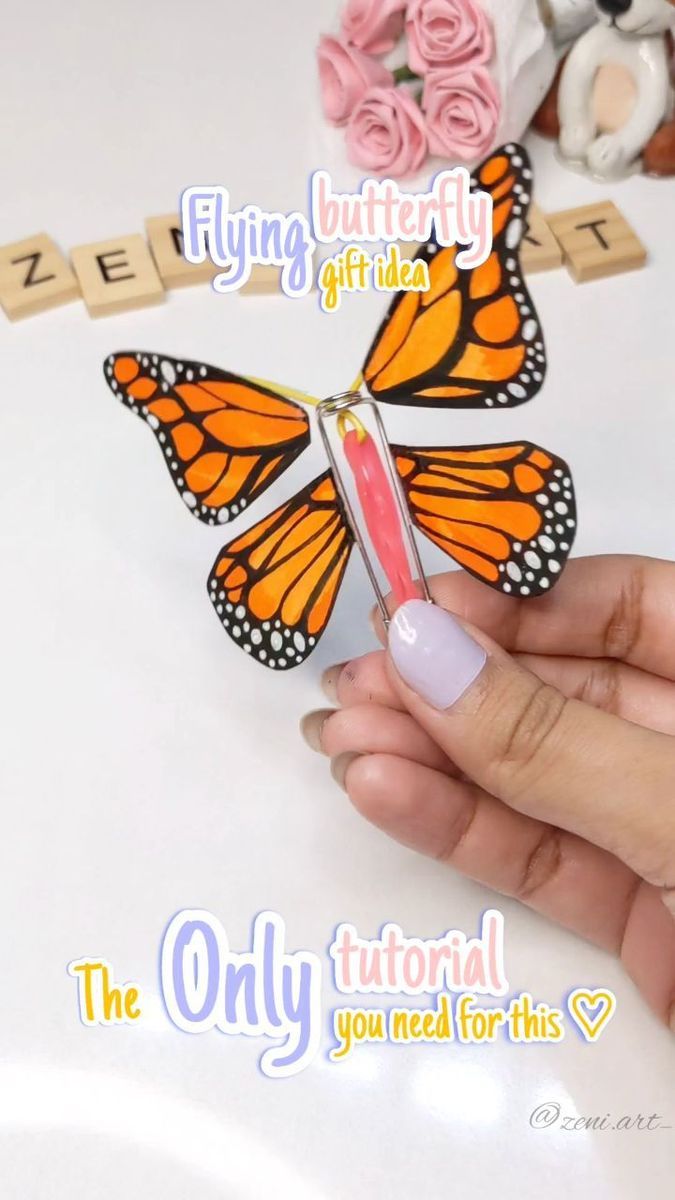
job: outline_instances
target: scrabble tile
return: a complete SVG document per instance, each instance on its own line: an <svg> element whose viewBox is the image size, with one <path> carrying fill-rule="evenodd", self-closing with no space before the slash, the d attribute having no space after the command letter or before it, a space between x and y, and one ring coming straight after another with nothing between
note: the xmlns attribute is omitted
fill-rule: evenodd
<svg viewBox="0 0 675 1200"><path fill-rule="evenodd" d="M281 267L275 265L259 264L252 264L249 280L238 290L242 295L275 294L283 295L281 284ZM312 275L310 292L316 288L316 260L313 259L311 270Z"/></svg>
<svg viewBox="0 0 675 1200"><path fill-rule="evenodd" d="M412 260L416 258L424 243L416 242L399 242L397 244L400 254L401 259Z"/></svg>
<svg viewBox="0 0 675 1200"><path fill-rule="evenodd" d="M281 267L274 265L252 264L250 278L239 290L242 295L249 295L267 293L277 293L282 294L280 281Z"/></svg>
<svg viewBox="0 0 675 1200"><path fill-rule="evenodd" d="M614 203L607 201L596 204L552 214L547 219L562 247L565 260L573 277L579 283L629 271L644 266L647 256L646 249Z"/></svg>
<svg viewBox="0 0 675 1200"><path fill-rule="evenodd" d="M530 211L527 230L523 238L520 253L521 267L525 273L530 274L558 268L562 266L563 258L563 253L559 243L550 226L547 218L537 205L532 205Z"/></svg>
<svg viewBox="0 0 675 1200"><path fill-rule="evenodd" d="M150 217L145 220L145 226L150 249L163 284L168 289L192 285L212 280L219 269L209 259L203 263L190 263L183 256L183 238L179 214L173 214Z"/></svg>
<svg viewBox="0 0 675 1200"><path fill-rule="evenodd" d="M165 293L147 244L141 234L132 234L100 242L78 246L71 251L71 258L89 314L93 317L103 316L156 303L164 298Z"/></svg>
<svg viewBox="0 0 675 1200"><path fill-rule="evenodd" d="M41 233L17 243L0 247L0 302L10 320L16 320L74 300L80 296L79 286L68 262L48 234Z"/></svg>

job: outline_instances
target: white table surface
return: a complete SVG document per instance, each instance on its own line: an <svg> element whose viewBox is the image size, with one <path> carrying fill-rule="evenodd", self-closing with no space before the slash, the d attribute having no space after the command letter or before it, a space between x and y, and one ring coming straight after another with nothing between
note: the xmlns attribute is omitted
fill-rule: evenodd
<svg viewBox="0 0 675 1200"><path fill-rule="evenodd" d="M661 1200L673 1195L673 1132L539 1132L528 1125L530 1110L547 1099L584 1116L658 1111L675 1126L675 1048L612 959L534 915L393 844L360 820L296 732L300 715L321 703L319 671L372 645L365 617L372 598L355 557L328 633L304 669L275 677L235 651L211 613L204 584L223 532L202 527L181 508L148 432L116 403L102 381L101 361L111 351L132 346L198 358L325 395L349 385L383 309L381 296L349 297L338 316L322 316L315 299L217 297L204 286L170 294L164 306L93 322L79 303L18 324L0 323L2 802L0 853L0 1194L8 1200L298 1196L322 1200L382 1196L633 1199L644 1193ZM326 136L316 108L314 49L319 30L334 27L332 0L250 5L212 0L101 4L26 0L3 17L0 236L3 244L46 228L64 247L142 229L143 217L172 210L184 185L205 181L226 183L235 202L302 209L309 170L329 165L346 185L358 177L341 163L341 139ZM258 1071L259 1044L216 1034L188 1038L169 1026L158 1001L157 954L162 930L177 908L202 905L222 918L234 948L244 948L253 915L267 907L284 914L291 946L324 953L336 923L349 919L368 937L387 919L424 938L454 926L473 932L481 911L496 901L506 915L506 963L511 988L557 1005L576 984L613 987L619 1000L615 1018L595 1047L570 1034L560 1046L363 1047L339 1067L320 1055L309 1069L287 1081L268 1081ZM577 288L563 270L532 281L549 348L550 373L543 393L525 409L477 413L386 412L394 438L459 444L527 437L566 456L573 466L582 514L576 552L628 551L673 557L675 413L673 184L642 180L603 188L561 170L549 146L532 138L539 204L553 210L613 196L649 246L651 265L641 273ZM69 960L101 953L154 999L154 1015L140 1028L88 1029L79 1023ZM257 515L310 478L322 456L314 445L262 501ZM325 1011L338 999L326 982Z"/></svg>

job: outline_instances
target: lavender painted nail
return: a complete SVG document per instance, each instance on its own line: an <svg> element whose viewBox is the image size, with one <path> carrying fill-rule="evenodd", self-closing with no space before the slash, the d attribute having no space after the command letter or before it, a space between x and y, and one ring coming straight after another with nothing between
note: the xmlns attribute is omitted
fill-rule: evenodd
<svg viewBox="0 0 675 1200"><path fill-rule="evenodd" d="M427 702L437 709L446 709L455 703L477 678L487 659L485 650L468 635L452 615L440 608L423 600L409 600L398 609L389 627L389 648L395 667L405 682Z"/></svg>

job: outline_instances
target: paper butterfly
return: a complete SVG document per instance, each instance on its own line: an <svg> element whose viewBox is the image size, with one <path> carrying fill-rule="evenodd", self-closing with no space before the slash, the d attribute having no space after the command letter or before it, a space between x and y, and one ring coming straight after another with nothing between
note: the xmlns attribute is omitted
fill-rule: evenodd
<svg viewBox="0 0 675 1200"><path fill-rule="evenodd" d="M370 395L379 402L449 408L517 405L535 396L543 381L547 362L540 327L516 257L526 225L532 174L524 149L507 145L482 165L472 183L493 194L493 252L485 264L470 272L455 268L455 249L428 244L418 256L429 262L430 291L397 294L366 358L362 376ZM185 504L199 520L211 525L226 523L254 500L309 446L310 429L307 411L282 390L197 362L138 352L111 355L104 366L108 384L121 400L153 428L173 481ZM553 585L570 552L577 520L569 467L553 454L526 442L455 449L391 447L415 526L472 575L509 595L539 596ZM285 670L305 660L328 625L354 540L329 470L221 549L207 582L212 603L229 636L265 666Z"/></svg>

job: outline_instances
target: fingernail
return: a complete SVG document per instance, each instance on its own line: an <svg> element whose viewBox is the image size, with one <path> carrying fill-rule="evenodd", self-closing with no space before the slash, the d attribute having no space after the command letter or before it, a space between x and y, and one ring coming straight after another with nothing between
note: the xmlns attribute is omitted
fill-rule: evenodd
<svg viewBox="0 0 675 1200"><path fill-rule="evenodd" d="M673 917L675 918L675 889L664 889L661 894L663 902Z"/></svg>
<svg viewBox="0 0 675 1200"><path fill-rule="evenodd" d="M485 650L468 635L452 615L437 606L422 600L409 600L397 610L389 628L389 648L394 665L404 681L426 701L437 709L446 709L455 703L477 678L487 659Z"/></svg>
<svg viewBox="0 0 675 1200"><path fill-rule="evenodd" d="M310 712L303 717L300 723L300 731L305 741L310 748L318 753L322 753L321 737L323 728L327 719L332 715L335 710L331 709L323 709Z"/></svg>
<svg viewBox="0 0 675 1200"><path fill-rule="evenodd" d="M333 778L343 790L346 790L345 785L345 780L347 771L352 762L360 756L358 753L347 752L338 756L331 760L330 769Z"/></svg>
<svg viewBox="0 0 675 1200"><path fill-rule="evenodd" d="M337 690L339 678L346 663L340 663L327 668L324 672L321 679L321 686L324 693L331 702L338 703L338 699Z"/></svg>

